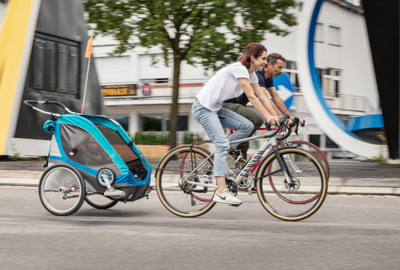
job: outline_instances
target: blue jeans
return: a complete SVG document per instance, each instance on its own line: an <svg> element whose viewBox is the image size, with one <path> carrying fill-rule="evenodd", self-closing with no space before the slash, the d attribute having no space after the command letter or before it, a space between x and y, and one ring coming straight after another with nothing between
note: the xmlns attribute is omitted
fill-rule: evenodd
<svg viewBox="0 0 400 270"><path fill-rule="evenodd" d="M204 128L208 136L216 146L216 152L214 158L214 167L213 172L214 176L226 176L226 167L227 153L230 146L236 148L237 144L230 145L229 141L237 140L245 138L251 133L254 127L250 121L238 114L222 107L219 111L212 111L202 106L196 98L191 110L193 116ZM223 127L233 128L237 129L229 139L226 136L224 132ZM220 120L219 117L225 118Z"/></svg>

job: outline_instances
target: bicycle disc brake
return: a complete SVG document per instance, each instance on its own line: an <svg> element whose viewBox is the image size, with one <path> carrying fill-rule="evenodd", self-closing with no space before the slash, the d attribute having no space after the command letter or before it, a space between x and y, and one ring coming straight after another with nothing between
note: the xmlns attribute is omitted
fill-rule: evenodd
<svg viewBox="0 0 400 270"><path fill-rule="evenodd" d="M287 183L285 180L285 184L286 188L289 192L293 192L297 191L300 187L300 181L297 179L293 178L292 183Z"/></svg>

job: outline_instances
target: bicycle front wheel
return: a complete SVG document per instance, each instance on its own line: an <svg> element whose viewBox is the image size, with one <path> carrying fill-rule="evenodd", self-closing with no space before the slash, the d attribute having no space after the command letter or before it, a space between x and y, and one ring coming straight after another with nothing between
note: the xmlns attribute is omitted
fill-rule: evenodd
<svg viewBox="0 0 400 270"><path fill-rule="evenodd" d="M39 183L39 196L42 203L46 210L55 215L60 216L66 216L75 213L82 205L84 201L86 190L84 181L78 171L73 167L66 164L58 164L47 169L43 174Z"/></svg>
<svg viewBox="0 0 400 270"><path fill-rule="evenodd" d="M213 167L213 160L207 150L199 147L181 146L172 150L161 160L156 173L156 181L157 193L162 204L171 212L176 215L183 217L196 217L204 214L210 210L215 204L212 199L215 192L215 187L206 187L201 185L188 183L187 181L196 182L200 184L216 185L216 180L212 177Z"/></svg>
<svg viewBox="0 0 400 270"><path fill-rule="evenodd" d="M279 153L292 179L291 183L287 182L284 175L285 168L281 168L274 154L266 158L260 166L257 175L257 188L257 193L260 201L263 206L269 213L277 218L287 221L298 221L309 217L315 213L321 206L325 199L327 191L327 183L326 174L321 164L314 155L303 149L295 148L279 149Z"/></svg>

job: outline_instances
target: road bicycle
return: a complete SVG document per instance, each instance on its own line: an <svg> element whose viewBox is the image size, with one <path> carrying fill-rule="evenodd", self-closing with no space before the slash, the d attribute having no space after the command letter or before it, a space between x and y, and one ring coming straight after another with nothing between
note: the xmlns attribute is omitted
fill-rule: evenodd
<svg viewBox="0 0 400 270"><path fill-rule="evenodd" d="M273 132L268 124L269 133L253 137L229 142L233 144L265 138L265 141L250 160L239 170L227 176L227 187L236 196L238 192L238 185L246 178L252 177L252 181L256 181L257 195L262 205L271 215L282 220L291 221L297 221L310 217L320 208L325 199L327 191L327 175L323 166L313 154L301 148L290 146L278 148L276 137L280 136L280 140L286 139L291 133L291 128L296 122L292 122L290 128L278 128ZM163 157L156 169L156 190L162 204L173 214L183 217L197 217L206 213L216 205L213 199L217 186L213 173L213 154L204 148L192 144L178 147L171 150ZM286 114L280 121L280 126L286 127L288 117ZM252 176L251 169L260 161L256 173ZM270 148L273 150L263 158L264 153ZM281 136L284 131L286 136Z"/></svg>
<svg viewBox="0 0 400 270"><path fill-rule="evenodd" d="M288 138L284 140L277 138L277 143L279 147L291 146L295 146L299 148L302 148L314 154L323 166L327 174L327 179L329 182L330 172L330 167L326 157L324 153L315 145L309 142L305 141L298 140L290 141ZM240 168L240 164L239 160L243 160L243 156L241 154L236 158L232 157L228 152L227 169L228 174ZM215 146L211 140L204 140L199 142L195 143L195 145L202 147L206 149L211 152L215 152ZM247 189L252 186L250 181L244 181L239 184L241 189ZM226 135L228 137L234 133L235 129L232 128L228 128ZM260 163L260 161L255 164L255 165L250 171L251 174L256 170ZM265 132L269 129L261 127L257 131ZM264 157L270 153L272 149L264 153ZM305 122L303 119L302 125L304 128Z"/></svg>

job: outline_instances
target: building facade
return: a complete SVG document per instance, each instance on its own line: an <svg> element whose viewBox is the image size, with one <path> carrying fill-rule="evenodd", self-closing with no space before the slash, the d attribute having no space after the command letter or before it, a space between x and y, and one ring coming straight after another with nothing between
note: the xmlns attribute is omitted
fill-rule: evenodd
<svg viewBox="0 0 400 270"><path fill-rule="evenodd" d="M352 117L380 112L379 101L366 28L363 12L359 1L352 1L326 0L320 13L315 38L315 59L325 98L332 111L344 123ZM159 132L168 131L170 106L172 98L172 61L168 68L164 63L161 50L142 48L137 48L117 57L108 55L116 47L116 42L106 37L95 38L94 45L94 53L96 66L109 115L123 123L131 136L140 131L154 131ZM345 156L345 149L341 149L329 138L329 134L324 134L318 127L304 101L301 86L298 79L296 41L298 33L296 26L289 28L290 34L284 37L279 37L272 34L266 34L265 39L262 43L268 49L268 53L276 52L282 54L287 60L284 71L290 76L295 89L295 98L291 109L307 121L309 128L308 133L302 134L302 139L310 141L335 155ZM183 62L181 70L179 105L179 111L178 142L182 142L183 135L186 131L200 134L206 138L204 130L191 115L190 110L196 95L206 81L212 76L211 72L206 73L202 67L193 67ZM302 16L302 1L299 1L294 13L297 17Z"/></svg>

